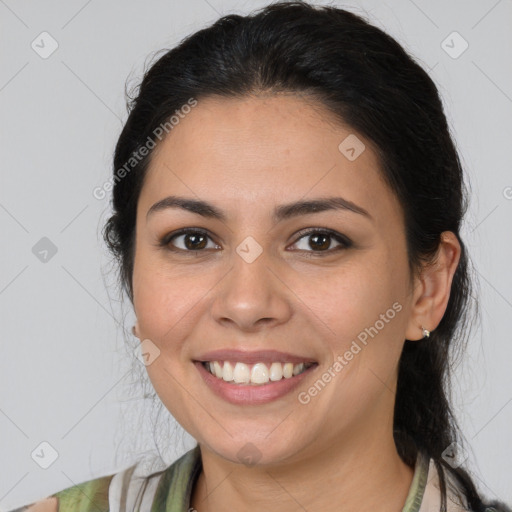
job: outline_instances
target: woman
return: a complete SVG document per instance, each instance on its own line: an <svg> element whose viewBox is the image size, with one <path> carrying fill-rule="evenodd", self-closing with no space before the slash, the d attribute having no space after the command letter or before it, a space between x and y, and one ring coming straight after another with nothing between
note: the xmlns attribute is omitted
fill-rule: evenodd
<svg viewBox="0 0 512 512"><path fill-rule="evenodd" d="M271 5L251 16L228 16L192 35L153 64L144 77L114 152L113 213L104 230L105 240L120 263L120 277L138 318L134 329L151 383L165 407L199 444L165 470L140 479L136 466L64 490L27 508L31 511L171 511L266 510L511 511L505 504L482 497L463 466L464 452L446 390L453 346L464 341L471 289L466 248L459 235L466 204L463 173L435 84L395 40L354 14L340 9L296 2Z"/></svg>

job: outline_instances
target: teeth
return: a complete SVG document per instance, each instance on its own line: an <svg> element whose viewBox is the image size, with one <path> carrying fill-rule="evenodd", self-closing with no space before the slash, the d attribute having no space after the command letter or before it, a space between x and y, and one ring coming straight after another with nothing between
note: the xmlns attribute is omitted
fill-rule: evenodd
<svg viewBox="0 0 512 512"><path fill-rule="evenodd" d="M257 363L252 366L241 362L231 363L227 361L223 363L219 361L204 362L205 368L212 374L218 378L228 382L233 382L237 384L265 384L271 381L278 381L283 378L287 379L300 374L313 365L313 363L298 363L300 364L274 362L268 367L265 363L261 362Z"/></svg>
<svg viewBox="0 0 512 512"><path fill-rule="evenodd" d="M233 369L230 363L229 362L225 362L223 368L223 374L222 376L223 380L227 381L228 382L233 380Z"/></svg>
<svg viewBox="0 0 512 512"><path fill-rule="evenodd" d="M250 373L249 368L245 363L237 362L233 371L233 379L235 383L248 383L250 380Z"/></svg>
<svg viewBox="0 0 512 512"><path fill-rule="evenodd" d="M215 361L214 363L213 361L214 371L215 372L211 372L211 369L210 370L211 373L214 373L216 377L221 378L223 378L223 369L219 362L217 361ZM211 367L212 363L210 362L210 369Z"/></svg>
<svg viewBox="0 0 512 512"><path fill-rule="evenodd" d="M274 381L278 381L282 379L283 375L283 371L282 364L278 362L275 362L271 364L270 371L270 380Z"/></svg>
<svg viewBox="0 0 512 512"><path fill-rule="evenodd" d="M258 363L253 366L251 371L251 375L250 382L257 384L263 384L269 382L269 370L267 366L263 363Z"/></svg>
<svg viewBox="0 0 512 512"><path fill-rule="evenodd" d="M285 363L283 367L283 375L285 378L289 378L292 377L293 373L293 363Z"/></svg>
<svg viewBox="0 0 512 512"><path fill-rule="evenodd" d="M294 365L293 370L293 374L294 376L299 374L300 373L304 370L304 363L302 363Z"/></svg>

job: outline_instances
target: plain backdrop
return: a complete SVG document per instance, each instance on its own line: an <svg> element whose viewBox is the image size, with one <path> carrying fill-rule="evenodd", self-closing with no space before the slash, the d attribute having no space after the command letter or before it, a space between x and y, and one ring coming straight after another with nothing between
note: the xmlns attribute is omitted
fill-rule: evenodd
<svg viewBox="0 0 512 512"><path fill-rule="evenodd" d="M229 13L245 14L267 3L262 1L208 0L167 1L76 0L39 2L0 0L0 77L1 139L0 225L2 236L0 275L1 348L0 367L0 511L16 507L75 484L125 468L144 450L156 450L148 412L137 389L124 333L133 325L133 313L126 304L122 309L111 283L116 281L99 232L109 213L109 197L98 201L91 192L110 177L113 147L126 117L124 90L126 79L138 80L147 57L157 50L174 46L185 36ZM393 36L413 54L438 85L472 191L470 210L463 231L478 276L482 321L474 328L464 361L454 374L455 408L470 449L468 464L478 485L486 496L512 502L512 380L511 376L512 256L512 176L510 164L512 97L512 4L511 0L445 1L408 0L372 1L331 2L366 17ZM172 426L157 447L169 464L193 443L163 412L159 420ZM145 426L138 428L125 416L142 419Z"/></svg>

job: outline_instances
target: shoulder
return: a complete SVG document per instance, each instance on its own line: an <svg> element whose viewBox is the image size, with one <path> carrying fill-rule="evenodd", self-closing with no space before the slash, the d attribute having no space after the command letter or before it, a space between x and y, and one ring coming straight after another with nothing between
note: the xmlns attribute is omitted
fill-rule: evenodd
<svg viewBox="0 0 512 512"><path fill-rule="evenodd" d="M58 512L64 512L78 510L85 512L91 511L102 512L108 512L109 508L109 487L114 474L112 474L84 482L67 488L52 495L52 497L56 497L58 501Z"/></svg>
<svg viewBox="0 0 512 512"><path fill-rule="evenodd" d="M512 512L512 508L510 506L503 502L498 500L494 500L486 504L487 508L486 509L487 512Z"/></svg>
<svg viewBox="0 0 512 512"><path fill-rule="evenodd" d="M28 506L16 509L11 512L58 512L58 503L57 498L53 497L49 497L38 501Z"/></svg>
<svg viewBox="0 0 512 512"><path fill-rule="evenodd" d="M84 482L64 489L36 502L30 504L10 512L68 512L80 510L80 512L109 512L109 490L110 484L115 474L111 474Z"/></svg>
<svg viewBox="0 0 512 512"><path fill-rule="evenodd" d="M429 459L428 481L424 493L422 504L419 512L427 512L440 510L441 502L441 494L440 475L433 459ZM466 512L469 510L468 501L463 489L456 481L451 473L443 471L445 479L447 504L446 502L447 512Z"/></svg>
<svg viewBox="0 0 512 512"><path fill-rule="evenodd" d="M191 489L190 482L196 477L201 467L200 447L196 446L169 466L148 474L145 464L136 464L115 473L78 484L55 493L42 500L9 512L119 512L123 510L150 510L156 502L157 510L166 509L162 504L169 502L186 503L190 496Z"/></svg>
<svg viewBox="0 0 512 512"><path fill-rule="evenodd" d="M456 480L452 473L444 471L445 476L447 499L447 512L467 512L473 510L469 505L469 501L462 487ZM440 510L441 497L439 473L435 465L433 460L430 460L428 473L429 479L425 489L423 502L419 512L427 512ZM501 501L496 500L486 503L482 500L482 506L485 507L485 512L512 512L508 505Z"/></svg>

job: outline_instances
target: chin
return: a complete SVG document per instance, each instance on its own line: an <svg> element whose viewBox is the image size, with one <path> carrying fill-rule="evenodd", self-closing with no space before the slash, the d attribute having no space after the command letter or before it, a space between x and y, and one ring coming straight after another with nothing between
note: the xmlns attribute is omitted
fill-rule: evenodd
<svg viewBox="0 0 512 512"><path fill-rule="evenodd" d="M201 446L230 462L237 464L241 464L248 467L273 465L289 461L293 461L298 453L302 451L303 446L297 446L298 436L290 433L285 436L269 435L266 434L260 438L256 435L233 436L225 435L222 441L218 438L208 440L198 441Z"/></svg>

